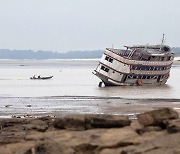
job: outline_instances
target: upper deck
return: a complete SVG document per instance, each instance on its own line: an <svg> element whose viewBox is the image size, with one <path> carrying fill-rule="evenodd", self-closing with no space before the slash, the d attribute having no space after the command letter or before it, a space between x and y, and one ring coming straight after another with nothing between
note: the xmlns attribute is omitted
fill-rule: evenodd
<svg viewBox="0 0 180 154"><path fill-rule="evenodd" d="M111 51L122 57L127 58L132 60L149 61L168 61L173 59L174 55L174 54L169 46L165 45L154 45L148 46L138 45L140 46L135 46L129 47L131 46L125 46L126 48L126 50L110 48L107 48L107 50Z"/></svg>

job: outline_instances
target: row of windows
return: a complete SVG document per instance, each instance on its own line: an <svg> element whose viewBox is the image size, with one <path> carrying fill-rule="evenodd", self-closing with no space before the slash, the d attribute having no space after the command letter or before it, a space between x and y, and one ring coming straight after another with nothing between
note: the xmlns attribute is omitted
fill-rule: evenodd
<svg viewBox="0 0 180 154"><path fill-rule="evenodd" d="M113 59L111 57L107 56L106 55L105 60L106 60L112 63L113 61Z"/></svg>
<svg viewBox="0 0 180 154"><path fill-rule="evenodd" d="M140 76L142 75L128 75L127 78L130 79L157 79L158 76L154 76L144 75ZM163 78L165 76L163 75L162 74L160 78Z"/></svg>
<svg viewBox="0 0 180 154"><path fill-rule="evenodd" d="M149 56L143 56L139 58L141 59L139 60L150 61L167 61L171 60L171 56L165 57L151 56L147 57Z"/></svg>
<svg viewBox="0 0 180 154"><path fill-rule="evenodd" d="M166 66L154 66L156 67L152 66L132 66L132 69L135 70L167 70L171 68L170 66L164 67Z"/></svg>
<svg viewBox="0 0 180 154"><path fill-rule="evenodd" d="M105 67L106 66L101 66L101 70L104 70L105 72L109 72L109 68Z"/></svg>

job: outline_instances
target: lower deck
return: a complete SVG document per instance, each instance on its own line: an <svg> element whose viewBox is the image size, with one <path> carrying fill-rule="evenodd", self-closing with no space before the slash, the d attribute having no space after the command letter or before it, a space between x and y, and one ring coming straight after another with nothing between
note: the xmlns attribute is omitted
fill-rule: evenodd
<svg viewBox="0 0 180 154"><path fill-rule="evenodd" d="M124 74L121 79L122 80L116 80L112 78L100 73L96 71L95 72L94 74L100 78L105 85L106 86L112 86L129 85L140 85L138 86L147 85L161 85L166 83L169 75L165 75L153 76L146 75L142 76L137 76L133 75L135 76Z"/></svg>

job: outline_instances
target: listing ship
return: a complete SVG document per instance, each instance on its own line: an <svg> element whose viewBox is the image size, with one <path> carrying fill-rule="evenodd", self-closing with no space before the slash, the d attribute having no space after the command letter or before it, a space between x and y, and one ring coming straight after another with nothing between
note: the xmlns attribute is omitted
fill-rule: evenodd
<svg viewBox="0 0 180 154"><path fill-rule="evenodd" d="M99 86L101 86L103 82L105 86L109 86L132 85L161 85L166 83L169 77L170 73L171 66L173 62L174 56L174 54L169 46L165 45L164 44L164 34L163 37L162 41L160 45L147 45L129 46L125 46L126 48L125 50L110 48L106 48L106 49L97 67L94 71L93 73L103 81L99 83Z"/></svg>

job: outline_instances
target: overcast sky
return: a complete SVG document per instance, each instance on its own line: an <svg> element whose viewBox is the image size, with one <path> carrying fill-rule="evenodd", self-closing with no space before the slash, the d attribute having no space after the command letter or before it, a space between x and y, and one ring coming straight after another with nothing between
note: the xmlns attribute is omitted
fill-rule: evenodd
<svg viewBox="0 0 180 154"><path fill-rule="evenodd" d="M73 50L90 50L103 49L107 47L111 47L113 43L115 48L121 48L125 45L150 44L159 44L163 33L165 33L166 41L167 45L180 47L180 0L0 0L0 49L21 49L44 50L49 50L63 52Z"/></svg>

